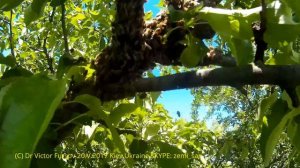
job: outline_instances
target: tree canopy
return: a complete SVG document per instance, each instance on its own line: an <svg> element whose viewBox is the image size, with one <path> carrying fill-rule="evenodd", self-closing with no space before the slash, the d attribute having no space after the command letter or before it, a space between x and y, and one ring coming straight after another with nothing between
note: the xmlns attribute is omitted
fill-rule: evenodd
<svg viewBox="0 0 300 168"><path fill-rule="evenodd" d="M298 167L300 163L299 157L300 113L299 101L300 91L300 5L294 0L159 0L160 13L155 16L150 12L144 12L144 0L0 0L0 167L18 168L43 167L158 167L166 168L209 167ZM156 102L162 91L190 88L194 98L190 122L180 118L180 111L176 119L172 118L162 103ZM200 108L204 106L207 110L206 118L214 116L217 120L212 124L205 119L199 119ZM154 68L160 71L160 76L152 72Z"/></svg>

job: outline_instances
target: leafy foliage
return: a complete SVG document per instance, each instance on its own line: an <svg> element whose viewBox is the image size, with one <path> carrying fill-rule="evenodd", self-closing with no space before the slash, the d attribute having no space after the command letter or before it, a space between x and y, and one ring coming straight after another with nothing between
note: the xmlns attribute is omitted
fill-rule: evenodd
<svg viewBox="0 0 300 168"><path fill-rule="evenodd" d="M101 0L50 1L42 0L25 1L21 0L0 0L0 89L0 167L51 167L55 166L68 167L243 167L267 166L272 167L299 167L299 107L293 107L294 96L274 86L261 86L203 87L191 90L194 97L192 120L173 119L161 103L156 102L161 93L157 92L134 94L131 98L102 102L98 93L91 93L90 87L95 81L95 70L91 63L99 53L107 52L114 36L113 32L120 27L112 23L116 18L116 3L126 3L117 1ZM208 55L208 44L220 49L224 55L233 55L238 66L243 66L253 62L256 50L252 26L256 22L261 21L259 1L255 0L240 1L226 0L212 8L196 3L189 8L170 5L165 8L169 1L160 1L159 6L167 10L169 14L157 16L162 18L166 16L173 26L165 32L165 36L171 36L174 31L182 29L185 34L180 42L184 47L176 64L182 64L184 68L173 66L157 68L164 75L188 70L204 62ZM300 9L296 1L290 0L274 1L267 1L266 12L266 29L263 40L268 43L268 49L265 53L266 65L282 65L299 64L299 40L300 30L299 25ZM209 24L217 34L212 39L204 40L196 36L192 30L200 24ZM204 108L208 115L203 121L199 117L199 111ZM54 157L48 160L43 160L38 153L48 154ZM152 14L148 12L143 19L151 20ZM133 67L137 61L127 58ZM153 73L147 70L147 77L154 77ZM299 97L300 93L297 86L295 95ZM162 22L160 25L167 26L171 24ZM163 33L157 27L155 33ZM68 130L68 134L60 134L64 130ZM283 83L282 89L289 84ZM114 73L119 73L114 69L110 69ZM114 64L108 61L103 64ZM160 38L153 35L152 39ZM135 46L128 46L128 50ZM145 46L150 50L151 46ZM120 62L125 61L118 58Z"/></svg>
<svg viewBox="0 0 300 168"><path fill-rule="evenodd" d="M0 137L1 155L3 156L0 161L2 167L28 167L30 164L30 159L25 159L15 160L15 154L21 152L22 154L29 153L33 153L37 144L43 133L46 129L56 109L65 93L66 87L65 81L52 81L48 79L44 79L43 77L33 77L29 78L20 78L1 89L1 111L0 116L1 132ZM21 139L23 143L19 143Z"/></svg>

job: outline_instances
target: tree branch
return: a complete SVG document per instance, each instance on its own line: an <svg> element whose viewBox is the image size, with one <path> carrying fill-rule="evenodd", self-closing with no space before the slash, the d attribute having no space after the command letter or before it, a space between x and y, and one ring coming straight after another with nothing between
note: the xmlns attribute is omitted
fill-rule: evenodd
<svg viewBox="0 0 300 168"><path fill-rule="evenodd" d="M260 12L260 22L254 23L253 22L252 32L253 30L254 39L256 46L255 60L254 62L256 63L260 61L262 63L264 63L264 53L267 48L267 43L264 41L263 36L264 38L264 33L266 30L266 21L267 23L266 16L266 7L265 0L261 0L261 3L262 9Z"/></svg>
<svg viewBox="0 0 300 168"><path fill-rule="evenodd" d="M13 22L12 24L13 11L11 9L10 13L9 28L10 32L9 30L9 36L10 46L11 54L14 58L15 57L14 48L13 41L13 37L12 26Z"/></svg>
<svg viewBox="0 0 300 168"><path fill-rule="evenodd" d="M47 42L47 37L45 37L43 41L43 51L46 57L48 65L48 68L53 75L55 72L52 64L53 62L53 60L49 54L46 46Z"/></svg>
<svg viewBox="0 0 300 168"><path fill-rule="evenodd" d="M56 7L53 7L52 9L52 13L50 14L49 21L51 24L53 21L56 9Z"/></svg>
<svg viewBox="0 0 300 168"><path fill-rule="evenodd" d="M61 5L62 11L61 20L62 24L63 36L64 41L65 53L69 53L68 38L67 34L68 34L67 32L65 20L65 11L66 11L65 9L65 5L63 4Z"/></svg>
<svg viewBox="0 0 300 168"><path fill-rule="evenodd" d="M204 86L216 86L255 85L267 84L280 86L286 83L292 86L300 85L300 65L287 65L267 66L263 66L259 67L254 65L250 65L243 67L228 67L194 71L159 77L153 78L145 78L134 81L136 82L121 84L114 84L110 85L104 89L106 94L100 96L105 100L121 99L119 98L129 97L133 95L137 92L146 92L165 91L170 90L190 88Z"/></svg>

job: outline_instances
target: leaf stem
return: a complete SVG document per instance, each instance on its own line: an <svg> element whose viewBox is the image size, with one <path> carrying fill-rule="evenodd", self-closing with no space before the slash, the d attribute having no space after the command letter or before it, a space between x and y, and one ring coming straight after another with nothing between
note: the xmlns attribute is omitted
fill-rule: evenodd
<svg viewBox="0 0 300 168"><path fill-rule="evenodd" d="M84 114L81 114L64 123L59 126L59 127L54 130L57 131L64 127L68 125L74 121L82 117L87 116L87 113L82 113Z"/></svg>

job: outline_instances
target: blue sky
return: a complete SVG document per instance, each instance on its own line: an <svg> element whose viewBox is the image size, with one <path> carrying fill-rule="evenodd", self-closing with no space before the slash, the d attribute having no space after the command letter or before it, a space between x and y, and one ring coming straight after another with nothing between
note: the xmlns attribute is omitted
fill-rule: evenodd
<svg viewBox="0 0 300 168"><path fill-rule="evenodd" d="M154 12L153 13L153 17L154 16L159 12L159 7L158 9L157 5L159 2L159 0L147 0L147 1L144 6L145 12L150 11Z"/></svg>

